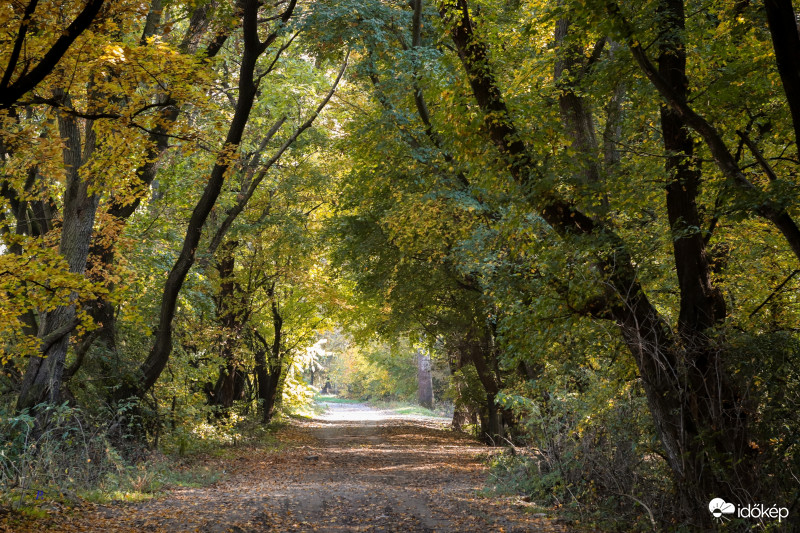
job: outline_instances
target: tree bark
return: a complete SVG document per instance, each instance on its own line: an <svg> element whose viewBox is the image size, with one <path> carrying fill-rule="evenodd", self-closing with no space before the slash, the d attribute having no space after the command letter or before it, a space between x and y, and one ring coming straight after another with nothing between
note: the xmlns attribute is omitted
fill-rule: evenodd
<svg viewBox="0 0 800 533"><path fill-rule="evenodd" d="M67 262L70 272L82 274L85 270L99 197L89 193L89 181L80 176L80 169L93 153L96 144L91 121L85 125L85 138L83 143L77 119L60 112L58 118L59 131L64 143L63 155L66 177L66 187L64 192L61 235L59 245L59 252ZM63 305L41 314L38 336L42 341L41 356L35 356L30 359L21 387L17 405L18 409L31 408L42 402L57 403L61 402L61 389L66 355L72 330L77 325L75 303L68 305ZM60 92L59 97L66 99L66 95Z"/></svg>
<svg viewBox="0 0 800 533"><path fill-rule="evenodd" d="M496 368L495 361L496 357L493 351L489 332L477 333L473 330L458 341L458 350L463 360L472 364L476 370L479 380L486 395L485 413L481 416L481 437L485 443L493 446L500 445L508 432L513 426L513 415L507 410L497 405L496 398L503 386L503 381Z"/></svg>
<svg viewBox="0 0 800 533"><path fill-rule="evenodd" d="M209 404L219 406L226 410L233 406L234 401L242 399L244 391L244 370L236 359L236 351L243 328L248 318L247 299L235 278L235 251L238 245L238 241L228 241L222 248L217 265L220 281L220 289L217 299L217 317L221 330L219 341L220 355L223 362L213 393L209 399Z"/></svg>
<svg viewBox="0 0 800 533"><path fill-rule="evenodd" d="M265 425L271 421L278 396L280 392L279 387L283 365L282 329L283 319L280 313L275 295L275 284L273 281L268 290L268 294L272 316L274 336L271 345L256 330L254 334L262 346L256 352L256 372L258 383L258 397L261 403L262 421ZM266 354L269 347L269 361L267 361Z"/></svg>
<svg viewBox="0 0 800 533"><path fill-rule="evenodd" d="M695 439L696 444L686 441L683 445L694 452L685 460L694 462L687 469L687 476L682 482L697 485L696 499L714 490L713 471L706 458L708 446L716 452L727 455L736 463L744 459L748 448L748 424L739 394L728 379L720 350L714 347L708 333L713 326L721 324L726 318L726 305L720 290L712 285L710 266L706 250L706 239L700 229L704 226L696 204L702 178L699 164L694 159L693 140L679 113L671 106L664 104L661 108L661 126L666 154L665 168L668 178L666 197L668 219L671 230L675 265L680 293L680 308L677 331L683 350L685 370L684 403L696 411L690 417L706 424L692 429L686 437ZM689 84L686 75L686 53L682 37L685 27L684 0L662 0L659 7L665 31L659 43L658 67L660 76L668 84L673 95L683 103L687 101ZM704 433L710 432L714 420L721 421L716 427L722 438L717 437L708 442L702 442ZM753 481L743 469L738 475L748 485ZM688 510L696 502L686 501L683 507Z"/></svg>
<svg viewBox="0 0 800 533"><path fill-rule="evenodd" d="M764 0L767 19L775 53L777 66L782 82L793 123L796 146L800 154L800 36L798 32L797 21L791 0Z"/></svg>
<svg viewBox="0 0 800 533"><path fill-rule="evenodd" d="M431 360L428 354L420 350L416 354L418 386L418 404L432 410L434 401L431 366Z"/></svg>

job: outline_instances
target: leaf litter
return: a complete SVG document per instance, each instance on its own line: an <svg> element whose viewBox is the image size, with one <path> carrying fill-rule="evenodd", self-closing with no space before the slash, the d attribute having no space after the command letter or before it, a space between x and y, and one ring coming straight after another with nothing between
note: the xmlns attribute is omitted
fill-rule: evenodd
<svg viewBox="0 0 800 533"><path fill-rule="evenodd" d="M488 470L481 460L487 448L469 437L446 429L444 419L414 416L384 416L365 406L328 404L329 414L309 421L297 420L279 431L279 439L286 445L279 448L236 446L223 458L208 458L211 467L226 471L225 479L205 488L178 488L149 501L108 505L83 504L72 510L59 508L43 519L14 524L14 529L0 521L0 531L69 533L81 531L116 532L198 532L209 533L302 532L566 532L565 524L529 509L531 505L511 497L488 497L482 494Z"/></svg>

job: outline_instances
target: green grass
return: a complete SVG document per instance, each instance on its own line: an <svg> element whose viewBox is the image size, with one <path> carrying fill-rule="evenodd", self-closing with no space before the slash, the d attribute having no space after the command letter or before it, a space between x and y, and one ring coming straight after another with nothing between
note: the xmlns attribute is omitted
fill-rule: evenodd
<svg viewBox="0 0 800 533"><path fill-rule="evenodd" d="M321 407L321 403L340 404L352 404L363 403L369 406L377 409L391 411L399 415L422 416L426 416L440 418L451 418L453 411L452 405L445 403L435 404L433 409L428 409L419 405L409 402L390 400L349 399L335 396L318 394L314 397L315 405ZM318 415L325 411L318 411Z"/></svg>
<svg viewBox="0 0 800 533"><path fill-rule="evenodd" d="M27 518L36 519L42 519L47 518L48 515L47 510L37 505L24 505L16 509L16 513Z"/></svg>
<svg viewBox="0 0 800 533"><path fill-rule="evenodd" d="M435 405L433 410L421 406L410 402L386 401L371 401L367 404L378 409L394 411L392 412L402 415L421 416L427 416L441 418L448 418L452 417L452 407L445 404L439 405Z"/></svg>
<svg viewBox="0 0 800 533"><path fill-rule="evenodd" d="M157 496L155 493L132 492L115 490L113 491L107 491L100 489L93 490L81 493L81 497L86 501L99 504L108 504L114 502L128 502L135 503L149 500Z"/></svg>
<svg viewBox="0 0 800 533"><path fill-rule="evenodd" d="M150 499L170 489L178 487L198 488L210 485L222 479L223 475L219 470L204 464L194 464L182 465L173 460L164 458L160 460L144 462L126 469L118 474L108 475L99 486L93 489L79 492L79 496L86 500L97 503L108 503L114 501L136 502Z"/></svg>
<svg viewBox="0 0 800 533"><path fill-rule="evenodd" d="M316 403L349 404L364 403L377 409L389 410L401 415L440 417L452 417L452 407L445 405L437 405L433 410L408 402L373 400L363 400L343 398L331 395L321 395L316 395L314 399Z"/></svg>
<svg viewBox="0 0 800 533"><path fill-rule="evenodd" d="M435 417L440 416L434 411L421 406L409 406L393 409L396 413L406 415L411 415L428 416Z"/></svg>
<svg viewBox="0 0 800 533"><path fill-rule="evenodd" d="M279 438L280 432L292 424L286 419L273 422L266 426L252 417L246 418L239 417L220 427L202 424L206 434L200 435L185 428L162 437L159 451L139 449L138 460L128 460L116 449L106 442L105 453L87 468L85 455L66 456L62 448L46 457L60 459L58 463L21 486L9 487L4 483L0 484L0 515L6 507L16 516L27 519L37 519L46 515L48 507L54 504L69 505L82 501L105 504L117 501L138 502L158 497L169 490L180 487L199 488L213 484L224 478L225 461L239 458L253 450L278 450L291 445L289 441ZM57 484L51 480L53 472L59 475Z"/></svg>

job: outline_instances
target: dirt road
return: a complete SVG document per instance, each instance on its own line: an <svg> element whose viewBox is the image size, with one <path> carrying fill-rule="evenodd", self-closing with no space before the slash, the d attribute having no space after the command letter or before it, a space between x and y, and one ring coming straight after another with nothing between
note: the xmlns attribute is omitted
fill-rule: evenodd
<svg viewBox="0 0 800 533"><path fill-rule="evenodd" d="M227 474L225 481L200 489L179 489L146 503L102 506L49 523L48 531L225 532L298 531L340 532L492 532L567 531L541 514L532 513L523 502L479 496L488 474L479 457L487 448L466 437L444 429L446 420L427 417L400 416L356 404L328 404L328 413L312 421L298 422L289 430L293 441L304 443L278 452L248 449L222 462Z"/></svg>

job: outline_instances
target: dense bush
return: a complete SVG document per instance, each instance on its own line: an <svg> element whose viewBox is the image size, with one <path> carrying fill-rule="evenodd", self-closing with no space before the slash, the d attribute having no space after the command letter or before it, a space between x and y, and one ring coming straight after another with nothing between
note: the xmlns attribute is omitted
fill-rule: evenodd
<svg viewBox="0 0 800 533"><path fill-rule="evenodd" d="M673 496L670 491L667 466L659 454L656 437L650 423L642 392L636 383L620 384L617 389L600 378L585 383L582 392L552 383L546 390L530 390L527 396L504 394L500 400L509 403L520 417L523 446L515 446L493 457L491 484L499 492L524 494L541 507L558 507L574 520L613 529L625 524L623 531L652 529L654 523L669 523L671 519L668 503ZM537 402L530 401L530 397L546 398Z"/></svg>

